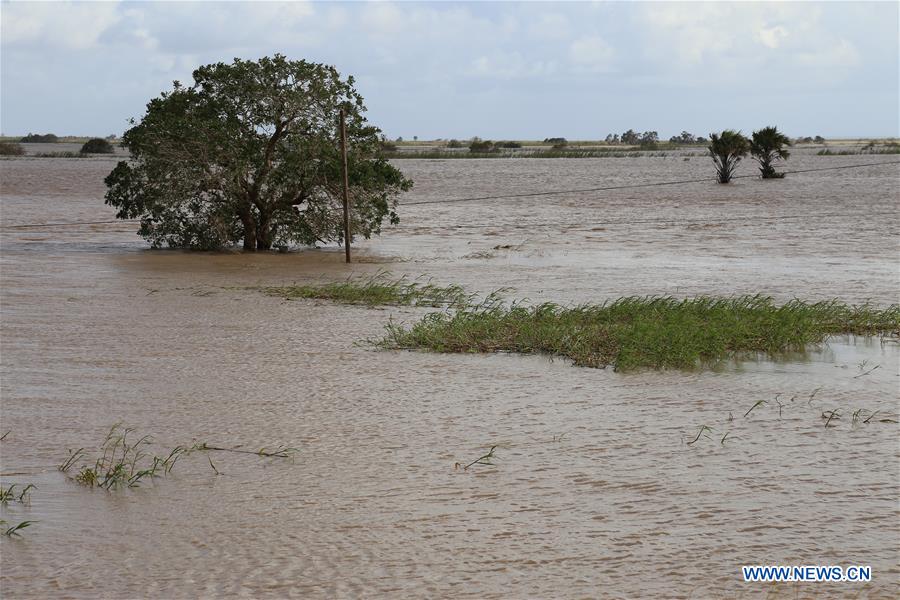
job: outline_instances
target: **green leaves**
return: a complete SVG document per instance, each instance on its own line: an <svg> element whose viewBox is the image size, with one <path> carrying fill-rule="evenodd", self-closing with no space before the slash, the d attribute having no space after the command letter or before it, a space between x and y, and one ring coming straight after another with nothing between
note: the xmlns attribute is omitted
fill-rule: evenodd
<svg viewBox="0 0 900 600"><path fill-rule="evenodd" d="M740 133L732 130L725 130L720 134L710 133L710 144L708 148L715 164L719 183L729 183L738 164L744 156L746 156L750 148L748 139Z"/></svg>
<svg viewBox="0 0 900 600"><path fill-rule="evenodd" d="M777 160L786 160L791 154L784 146L791 146L792 142L787 136L778 131L776 127L770 126L753 132L750 142L750 152L760 165L761 178L782 178L784 174L778 174L772 164Z"/></svg>
<svg viewBox="0 0 900 600"><path fill-rule="evenodd" d="M395 221L396 196L413 184L380 156L379 130L365 121L363 97L354 89L352 78L342 79L334 67L276 55L255 61L236 60L199 67L193 74L194 84L188 88L179 84L148 103L146 115L123 135L123 144L130 150L133 160L120 163L107 178L106 203L118 209L118 218L141 218L140 234L154 245L207 249L218 248L243 240L246 250L269 249L274 245L303 244L341 240L340 156L337 133L338 112L342 107L347 111L348 157L353 214L352 232L367 237L378 232L385 216Z"/></svg>

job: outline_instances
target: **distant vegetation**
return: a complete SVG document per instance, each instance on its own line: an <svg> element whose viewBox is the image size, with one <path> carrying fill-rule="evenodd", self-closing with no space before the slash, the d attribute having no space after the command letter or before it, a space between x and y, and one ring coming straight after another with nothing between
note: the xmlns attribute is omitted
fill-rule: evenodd
<svg viewBox="0 0 900 600"><path fill-rule="evenodd" d="M56 143L60 141L58 136L54 134L50 133L44 134L34 134L30 133L22 138L21 137L20 143Z"/></svg>
<svg viewBox="0 0 900 600"><path fill-rule="evenodd" d="M639 146L645 150L655 150L659 148L660 142L658 132L654 131L639 132L630 129L620 135L618 134L608 134L604 140L606 144L615 145L620 145ZM705 143L705 138L698 138L688 132L683 131L681 135L671 137L669 141L669 145L689 145Z"/></svg>
<svg viewBox="0 0 900 600"><path fill-rule="evenodd" d="M493 142L489 140L483 140L476 137L471 140L468 147L470 152L479 154L492 153L498 152L502 150L518 149L522 148L522 143L515 141L503 141ZM446 147L457 147L450 144L456 140L452 140Z"/></svg>
<svg viewBox="0 0 900 600"><path fill-rule="evenodd" d="M890 154L900 154L900 145L896 142L889 142L880 147L875 141L871 141L861 148L834 150L826 148L817 152L817 155L824 156L830 156L835 155L839 156L848 155L866 155L871 154L875 155Z"/></svg>
<svg viewBox="0 0 900 600"><path fill-rule="evenodd" d="M500 151L491 140L482 140L476 137L472 139L469 145L469 151L473 153L490 153Z"/></svg>
<svg viewBox="0 0 900 600"><path fill-rule="evenodd" d="M11 142L5 141L0 143L0 156L20 156L25 154L25 149L20 143L16 142Z"/></svg>
<svg viewBox="0 0 900 600"><path fill-rule="evenodd" d="M80 151L81 153L90 154L110 154L114 153L114 148L108 140L101 138L92 138L83 145Z"/></svg>
<svg viewBox="0 0 900 600"><path fill-rule="evenodd" d="M397 152L398 148L397 144L388 140L382 136L380 144L381 151L384 153L390 153Z"/></svg>
<svg viewBox="0 0 900 600"><path fill-rule="evenodd" d="M566 148L568 146L568 142L566 138L560 137L553 137L551 138L545 138L544 141L545 145L547 143L551 144L554 149L558 150Z"/></svg>
<svg viewBox="0 0 900 600"><path fill-rule="evenodd" d="M679 145L689 145L706 144L708 140L702 136L695 136L687 131L683 131L680 135L671 137L669 141L670 144Z"/></svg>
<svg viewBox="0 0 900 600"><path fill-rule="evenodd" d="M56 152L45 152L33 154L36 158L88 158L89 156L81 152L65 151L60 151Z"/></svg>

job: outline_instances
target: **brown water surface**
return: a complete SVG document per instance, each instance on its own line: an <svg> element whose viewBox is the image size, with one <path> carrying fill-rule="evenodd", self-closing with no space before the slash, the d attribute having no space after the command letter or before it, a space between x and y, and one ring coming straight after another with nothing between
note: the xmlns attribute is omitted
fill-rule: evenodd
<svg viewBox="0 0 900 600"><path fill-rule="evenodd" d="M728 187L711 183L401 207L402 224L357 247L358 262L347 267L336 248L284 254L149 252L128 223L15 229L13 225L110 220L114 212L102 204L103 180L114 158L0 160L2 247L2 415L2 484L36 484L29 507L11 503L1 509L5 521L37 520L18 540L0 539L0 584L5 597L515 597L899 597L900 589L900 473L897 416L900 348L889 340L844 338L777 360L746 360L715 371L621 373L575 367L541 357L378 352L356 342L379 335L389 318L409 322L423 313L416 309L369 309L318 302L285 302L243 287L389 272L461 285L483 294L504 286L512 297L565 302L594 301L634 294L770 294L780 300L833 298L886 305L898 299L898 165L791 175L782 181L738 180ZM711 170L704 157L682 155L634 159L398 161L417 184L407 202L700 178ZM181 459L170 476L135 490L111 493L76 486L55 469L71 448L97 445L115 421L154 436L156 452L197 441L255 449L283 444L300 448L294 461L230 453L213 454L218 477L201 452ZM742 583L741 564L871 564L872 583L772 585ZM793 170L892 160L890 156L821 157L799 151L790 160ZM497 444L495 465L456 470ZM841 415L826 428L821 412L834 409ZM704 424L714 431L688 446ZM865 425L856 410L880 415Z"/></svg>

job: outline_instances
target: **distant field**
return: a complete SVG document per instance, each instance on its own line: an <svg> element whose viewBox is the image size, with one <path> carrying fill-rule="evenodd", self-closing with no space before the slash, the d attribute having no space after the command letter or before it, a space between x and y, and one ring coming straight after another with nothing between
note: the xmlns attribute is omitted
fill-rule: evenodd
<svg viewBox="0 0 900 600"><path fill-rule="evenodd" d="M106 136L100 135L102 136L59 136L59 141L54 143L78 143L82 144L95 137L105 138ZM16 142L21 140L24 136L0 136L0 142ZM114 143L118 143L117 139Z"/></svg>

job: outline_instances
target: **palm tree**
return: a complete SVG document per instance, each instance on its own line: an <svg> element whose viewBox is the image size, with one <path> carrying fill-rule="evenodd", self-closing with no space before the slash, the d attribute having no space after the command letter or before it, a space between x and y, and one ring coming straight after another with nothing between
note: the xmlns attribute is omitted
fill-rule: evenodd
<svg viewBox="0 0 900 600"><path fill-rule="evenodd" d="M729 183L736 168L742 157L746 156L749 150L749 141L741 133L730 130L725 130L720 134L711 133L708 149L716 166L718 183Z"/></svg>
<svg viewBox="0 0 900 600"><path fill-rule="evenodd" d="M790 156L790 152L783 147L792 145L791 140L785 135L777 130L777 127L771 126L753 132L750 144L751 155L760 163L761 178L783 178L785 173L777 173L772 164L777 160L785 160Z"/></svg>

